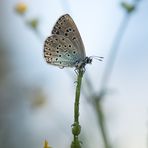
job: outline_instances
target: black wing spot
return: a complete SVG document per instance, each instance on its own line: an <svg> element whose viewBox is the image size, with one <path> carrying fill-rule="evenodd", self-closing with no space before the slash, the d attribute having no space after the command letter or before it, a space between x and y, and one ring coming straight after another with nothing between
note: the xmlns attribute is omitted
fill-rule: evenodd
<svg viewBox="0 0 148 148"><path fill-rule="evenodd" d="M59 49L59 47L56 48Z"/></svg>
<svg viewBox="0 0 148 148"><path fill-rule="evenodd" d="M49 55L51 56L53 54L50 53Z"/></svg>
<svg viewBox="0 0 148 148"><path fill-rule="evenodd" d="M56 58L56 61L58 61L58 58Z"/></svg>
<svg viewBox="0 0 148 148"><path fill-rule="evenodd" d="M55 51L58 53L59 53L59 51Z"/></svg>
<svg viewBox="0 0 148 148"><path fill-rule="evenodd" d="M61 21L63 17L63 15L60 19L59 17L59 21Z"/></svg>
<svg viewBox="0 0 148 148"><path fill-rule="evenodd" d="M69 29L70 33L72 30L70 27Z"/></svg>
<svg viewBox="0 0 148 148"><path fill-rule="evenodd" d="M63 41L66 39L62 38Z"/></svg>
<svg viewBox="0 0 148 148"><path fill-rule="evenodd" d="M59 31L57 31L56 34L59 35Z"/></svg>
<svg viewBox="0 0 148 148"><path fill-rule="evenodd" d="M65 32L65 36L68 36L67 32L66 34Z"/></svg>
<svg viewBox="0 0 148 148"><path fill-rule="evenodd" d="M72 40L76 40L76 37L73 37Z"/></svg>
<svg viewBox="0 0 148 148"><path fill-rule="evenodd" d="M47 44L49 43L48 39L44 42Z"/></svg>
<svg viewBox="0 0 148 148"><path fill-rule="evenodd" d="M73 51L74 54L77 52Z"/></svg>
<svg viewBox="0 0 148 148"><path fill-rule="evenodd" d="M58 46L61 47L61 45Z"/></svg>
<svg viewBox="0 0 148 148"><path fill-rule="evenodd" d="M68 46L64 45L65 48Z"/></svg>
<svg viewBox="0 0 148 148"><path fill-rule="evenodd" d="M74 28L73 31L74 32L75 32Z"/></svg>
<svg viewBox="0 0 148 148"><path fill-rule="evenodd" d="M62 62L59 63L62 64Z"/></svg>
<svg viewBox="0 0 148 148"><path fill-rule="evenodd" d="M61 55L58 56L61 57Z"/></svg>
<svg viewBox="0 0 148 148"><path fill-rule="evenodd" d="M58 41L57 37L55 40Z"/></svg>
<svg viewBox="0 0 148 148"><path fill-rule="evenodd" d="M49 42L45 42L45 46L51 45L51 43Z"/></svg>
<svg viewBox="0 0 148 148"><path fill-rule="evenodd" d="M73 46L69 45L70 48Z"/></svg>

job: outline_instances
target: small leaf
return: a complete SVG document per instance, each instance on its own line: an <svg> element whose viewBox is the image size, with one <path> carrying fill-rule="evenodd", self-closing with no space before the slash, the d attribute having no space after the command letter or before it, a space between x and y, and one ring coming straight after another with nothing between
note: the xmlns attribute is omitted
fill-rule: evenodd
<svg viewBox="0 0 148 148"><path fill-rule="evenodd" d="M23 14L27 11L27 5L26 4L21 2L22 3L18 3L15 8L15 10L17 13L22 15Z"/></svg>
<svg viewBox="0 0 148 148"><path fill-rule="evenodd" d="M35 18L33 19L32 19L28 21L27 22L27 23L31 28L36 29L37 29L39 21L37 21L39 20Z"/></svg>
<svg viewBox="0 0 148 148"><path fill-rule="evenodd" d="M129 13L133 12L135 10L135 6L126 2L122 2L121 5L125 10Z"/></svg>

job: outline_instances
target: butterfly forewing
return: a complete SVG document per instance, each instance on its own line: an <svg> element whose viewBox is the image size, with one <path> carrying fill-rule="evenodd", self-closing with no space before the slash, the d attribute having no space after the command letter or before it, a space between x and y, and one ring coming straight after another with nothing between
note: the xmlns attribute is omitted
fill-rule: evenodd
<svg viewBox="0 0 148 148"><path fill-rule="evenodd" d="M79 53L79 54L81 58L82 61L85 57L86 57L85 52L84 46L79 32L73 20L70 16L71 15L66 14L62 16L57 20L57 21L54 27L53 26L52 34L60 35L64 36L64 37L69 39L72 43L73 45Z"/></svg>
<svg viewBox="0 0 148 148"><path fill-rule="evenodd" d="M76 62L80 61L81 58L79 53L78 51L70 40L61 35L53 35L49 37L45 40L44 47L44 56L48 64L49 62L50 64L62 67L74 67L76 63Z"/></svg>

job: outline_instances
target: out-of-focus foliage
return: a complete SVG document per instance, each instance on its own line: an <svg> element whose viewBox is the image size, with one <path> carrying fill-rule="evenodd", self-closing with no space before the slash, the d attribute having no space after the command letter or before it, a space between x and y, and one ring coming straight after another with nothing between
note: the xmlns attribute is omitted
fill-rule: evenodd
<svg viewBox="0 0 148 148"><path fill-rule="evenodd" d="M31 107L35 109L36 108L44 107L45 104L46 106L47 101L46 103L47 100L45 99L47 99L42 89L40 88L36 88L34 92L33 90L33 96L31 100L30 99L31 103Z"/></svg>
<svg viewBox="0 0 148 148"><path fill-rule="evenodd" d="M37 29L38 23L39 23L38 19L34 18L35 19L28 20L27 23L32 29Z"/></svg>
<svg viewBox="0 0 148 148"><path fill-rule="evenodd" d="M8 72L10 67L7 59L7 51L3 48L5 47L0 47L0 81L1 83L4 79L4 78Z"/></svg>
<svg viewBox="0 0 148 148"><path fill-rule="evenodd" d="M135 6L132 4L130 4L126 2L122 2L121 5L125 10L129 13L133 12L135 10Z"/></svg>

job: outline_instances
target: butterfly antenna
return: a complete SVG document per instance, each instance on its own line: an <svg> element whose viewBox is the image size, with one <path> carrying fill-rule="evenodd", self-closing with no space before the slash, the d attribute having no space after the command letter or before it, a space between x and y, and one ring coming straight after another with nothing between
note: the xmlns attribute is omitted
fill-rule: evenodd
<svg viewBox="0 0 148 148"><path fill-rule="evenodd" d="M98 56L92 56L89 58L95 59L100 61L104 61L103 60L104 57Z"/></svg>

